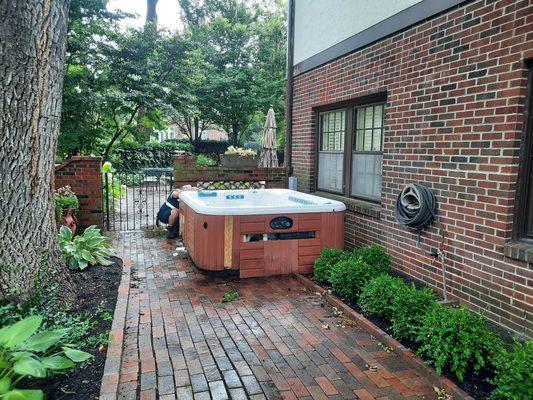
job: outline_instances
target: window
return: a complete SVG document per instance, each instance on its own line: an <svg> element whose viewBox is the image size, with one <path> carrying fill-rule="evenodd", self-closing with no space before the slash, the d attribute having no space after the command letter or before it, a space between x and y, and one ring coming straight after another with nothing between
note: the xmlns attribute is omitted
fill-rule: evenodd
<svg viewBox="0 0 533 400"><path fill-rule="evenodd" d="M345 110L338 110L320 114L319 122L320 124L320 145L318 159L319 166L318 167L318 188L324 190L343 193L345 139L346 133Z"/></svg>
<svg viewBox="0 0 533 400"><path fill-rule="evenodd" d="M350 194L353 196L364 197L379 200L381 193L381 176L382 154L383 120L384 105L357 108L355 115L355 137L352 154L351 183L351 189Z"/></svg>
<svg viewBox="0 0 533 400"><path fill-rule="evenodd" d="M386 93L369 96L348 103L343 107L338 107L325 111L318 111L318 158L317 189L373 201L380 201L381 193L381 175L383 139L384 103L386 99Z"/></svg>
<svg viewBox="0 0 533 400"><path fill-rule="evenodd" d="M533 241L533 60L529 64L529 75L527 91L527 96L525 112L525 125L521 150L521 154L518 191L517 196L517 207L515 215L515 237L518 239L524 239Z"/></svg>

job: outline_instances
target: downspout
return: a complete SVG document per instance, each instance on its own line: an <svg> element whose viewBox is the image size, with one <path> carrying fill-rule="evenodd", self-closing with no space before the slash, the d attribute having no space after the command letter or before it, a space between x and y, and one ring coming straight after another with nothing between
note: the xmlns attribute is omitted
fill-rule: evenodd
<svg viewBox="0 0 533 400"><path fill-rule="evenodd" d="M286 136L284 153L286 174L288 177L292 175L292 142L293 92L293 76L294 44L294 27L295 5L295 0L289 0L288 7L288 34L287 53L286 76L286 91L285 110Z"/></svg>

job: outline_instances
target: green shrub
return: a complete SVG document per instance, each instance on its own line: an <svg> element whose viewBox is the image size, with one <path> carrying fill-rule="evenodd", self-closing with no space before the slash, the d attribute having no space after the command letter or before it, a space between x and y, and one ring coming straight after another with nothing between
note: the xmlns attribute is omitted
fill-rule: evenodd
<svg viewBox="0 0 533 400"><path fill-rule="evenodd" d="M59 284L42 284L43 276L47 273L45 269L41 269L35 274L33 292L22 302L13 302L5 298L0 300L0 328L17 322L32 315L39 315L43 318L40 330L54 330L68 328L62 342L75 347L86 347L98 342L98 346L107 343L107 337L101 340L91 334L91 330L98 324L101 319L107 319L109 313L103 309L107 303L103 300L94 311L79 313L74 310L58 296Z"/></svg>
<svg viewBox="0 0 533 400"><path fill-rule="evenodd" d="M377 245L370 246L365 246L358 249L354 252L367 264L379 269L384 273L390 272L391 264L391 258L389 254L385 250L385 249Z"/></svg>
<svg viewBox="0 0 533 400"><path fill-rule="evenodd" d="M374 278L383 273L383 271L378 267L365 263L361 257L354 253L352 256L339 262L332 267L330 274L330 281L334 291L345 298L357 300L364 285Z"/></svg>
<svg viewBox="0 0 533 400"><path fill-rule="evenodd" d="M63 329L38 332L42 322L42 316L32 316L0 329L0 397L7 399L26 399L31 400L44 398L42 390L25 390L15 388L21 379L45 378L52 373L64 371L73 368L76 362L84 362L93 356L85 352L61 345L62 341L69 329Z"/></svg>
<svg viewBox="0 0 533 400"><path fill-rule="evenodd" d="M110 238L100 234L100 230L93 225L87 228L82 235L76 236L74 239L72 233L68 228L64 226L60 228L59 238L61 250L69 268L74 270L76 269L83 270L89 265L110 265L112 262L107 258L115 253L110 244Z"/></svg>
<svg viewBox="0 0 533 400"><path fill-rule="evenodd" d="M353 254L342 250L338 248L326 248L326 247L322 249L319 258L315 260L314 269L314 279L321 282L325 282L330 283L330 272L332 267L336 264L342 260L346 259Z"/></svg>
<svg viewBox="0 0 533 400"><path fill-rule="evenodd" d="M527 340L524 344L516 343L512 352L503 350L492 360L496 370L495 378L491 381L496 387L490 399L525 400L533 399L533 340Z"/></svg>
<svg viewBox="0 0 533 400"><path fill-rule="evenodd" d="M142 145L127 143L122 143L114 148L112 155L112 163L118 172L137 172L146 167L172 167L174 153L179 150L183 150L192 152L194 148L189 142L164 142L160 143L154 142L149 142Z"/></svg>
<svg viewBox="0 0 533 400"><path fill-rule="evenodd" d="M217 164L216 161L209 157L205 155L201 154L199 154L196 159L196 166L200 166L198 167L205 166L214 166Z"/></svg>
<svg viewBox="0 0 533 400"><path fill-rule="evenodd" d="M397 293L393 300L391 320L392 324L392 328L395 338L402 339L416 340L421 323L426 313L437 305L435 293L430 289L426 288L419 290L412 284Z"/></svg>
<svg viewBox="0 0 533 400"><path fill-rule="evenodd" d="M358 302L359 306L368 314L378 316L390 320L393 314L394 308L393 302L400 291L407 290L408 286L404 283L402 279L385 275L381 275L373 279L363 286Z"/></svg>
<svg viewBox="0 0 533 400"><path fill-rule="evenodd" d="M418 339L422 344L419 350L435 368L439 375L446 366L462 381L466 370L471 369L477 371L486 366L500 344L499 340L493 332L487 328L484 319L463 308L453 308L442 306L434 307L425 314L418 335Z"/></svg>

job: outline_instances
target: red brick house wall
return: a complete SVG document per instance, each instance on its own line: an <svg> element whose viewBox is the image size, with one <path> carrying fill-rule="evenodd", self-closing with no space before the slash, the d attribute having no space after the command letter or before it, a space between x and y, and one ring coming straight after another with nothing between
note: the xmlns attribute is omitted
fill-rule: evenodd
<svg viewBox="0 0 533 400"><path fill-rule="evenodd" d="M482 0L468 2L361 49L294 77L292 164L301 191L315 191L316 132L315 127L316 107L387 91L382 177L381 206L349 205L346 227L346 245L351 248L370 243L380 243L391 252L395 268L438 289L442 287L439 266L416 245L416 237L403 229L394 218L394 202L405 183L422 182L437 192L439 212L446 235L448 289L451 294L472 309L516 332L530 336L533 331L533 272L531 263L506 257L506 245L512 238L515 193L518 174L520 139L523 127L527 77L526 58L533 57L533 4L529 1L496 1ZM439 238L433 226L423 234L423 242L435 248Z"/></svg>
<svg viewBox="0 0 533 400"><path fill-rule="evenodd" d="M103 227L103 193L101 173L102 161L101 157L87 157L78 156L70 158L56 167L55 172L54 187L58 188L69 185L76 194L78 198L80 208L77 214L77 217L81 228L85 228L91 225L96 225L101 228Z"/></svg>

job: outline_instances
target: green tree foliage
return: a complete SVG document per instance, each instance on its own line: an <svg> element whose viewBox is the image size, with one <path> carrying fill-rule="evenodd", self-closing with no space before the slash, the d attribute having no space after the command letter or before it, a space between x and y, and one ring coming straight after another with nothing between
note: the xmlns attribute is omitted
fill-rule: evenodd
<svg viewBox="0 0 533 400"><path fill-rule="evenodd" d="M106 62L103 56L104 49L113 41L118 32L118 21L125 15L118 13L113 13L106 10L107 0L72 0L69 11L66 68L63 89L63 100L61 120L61 130L58 143L58 153L62 156L97 153L108 133L106 115L101 112L104 108L104 95L108 86L105 71Z"/></svg>
<svg viewBox="0 0 533 400"><path fill-rule="evenodd" d="M116 144L125 141L142 144L148 140L147 132L173 124L195 144L200 140L202 131L213 125L229 132L230 144L239 145L249 136L259 137L268 107L273 105L281 132L284 125L284 90L286 27L286 5L284 0L180 0L185 28L183 33L170 34L157 28L157 24L148 24L140 29L121 29L120 22L127 14L107 10L108 0L73 0L70 7L66 75L64 83L63 108L58 153L62 157L81 154L99 154L108 159Z"/></svg>
<svg viewBox="0 0 533 400"><path fill-rule="evenodd" d="M286 7L283 1L270 2L247 2L240 0L180 0L184 20L194 48L190 64L194 72L190 81L190 101L188 111L201 116L203 120L208 120L224 129L228 134L230 143L235 146L239 146L247 136L253 134L249 129L253 121L265 114L270 105L274 105L281 127L283 123L284 95L285 50L286 34L284 11Z"/></svg>
<svg viewBox="0 0 533 400"><path fill-rule="evenodd" d="M170 98L177 106L182 96L188 47L188 41L177 34L170 35L156 29L120 30L118 23L125 14L106 11L107 0L74 0L69 15L69 36L67 46L67 64L64 85L62 120L58 149L59 156L95 153L107 157L116 142L129 135L136 141L146 141L141 132L141 127L160 128L164 127L164 114L160 111ZM137 112L142 107L150 111L143 114L141 121L136 120Z"/></svg>
<svg viewBox="0 0 533 400"><path fill-rule="evenodd" d="M118 36L114 47L107 49L106 57L111 67L108 72L109 87L105 95L105 107L111 121L112 134L106 145L103 155L106 158L115 142L129 133L133 135L139 134L138 125L133 124L138 111L142 107L151 111L144 114L144 118L148 118L152 123L160 124L162 116L159 112L153 110L161 109L171 97L174 102L178 103L182 93L184 76L186 72L182 61L186 56L188 45L184 39L177 35L166 36L153 29L131 30L126 34Z"/></svg>

